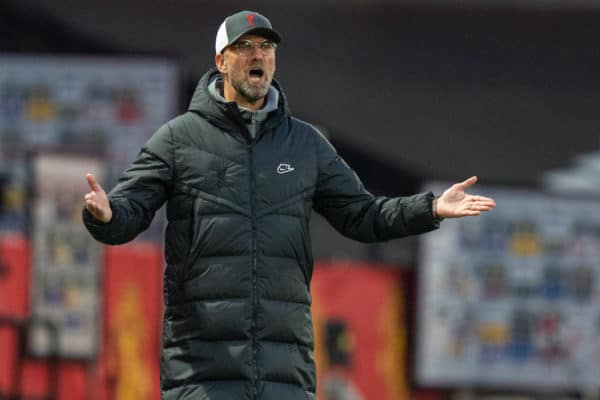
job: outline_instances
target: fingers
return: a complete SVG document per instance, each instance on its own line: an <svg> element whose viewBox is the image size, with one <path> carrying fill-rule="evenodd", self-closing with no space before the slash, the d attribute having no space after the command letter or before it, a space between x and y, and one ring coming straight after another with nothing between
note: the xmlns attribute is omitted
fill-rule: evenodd
<svg viewBox="0 0 600 400"><path fill-rule="evenodd" d="M494 206L490 204L485 204L482 203L478 204L473 204L468 206L467 209L470 211L487 211L491 210Z"/></svg>
<svg viewBox="0 0 600 400"><path fill-rule="evenodd" d="M481 196L469 196L466 200L464 204L464 208L466 215L478 215L482 212L486 212L491 210L496 204L493 199Z"/></svg>
<svg viewBox="0 0 600 400"><path fill-rule="evenodd" d="M477 176L471 176L471 177L462 182L457 185L463 189L463 190L471 186L477 182Z"/></svg>
<svg viewBox="0 0 600 400"><path fill-rule="evenodd" d="M456 217L478 216L483 212L488 211L489 211L489 209L485 210L486 209L481 209L469 208L461 211L457 213Z"/></svg>
<svg viewBox="0 0 600 400"><path fill-rule="evenodd" d="M94 177L91 173L87 173L86 175L86 179L91 189L95 192L103 191L102 187L98 184Z"/></svg>
<svg viewBox="0 0 600 400"><path fill-rule="evenodd" d="M112 219L112 214L111 210L104 205L105 204L100 203L95 200L95 195L93 192L86 195L85 204L87 210L97 219L103 222L108 222Z"/></svg>
<svg viewBox="0 0 600 400"><path fill-rule="evenodd" d="M478 211L469 210L464 213L463 216L478 216L482 213L479 211Z"/></svg>
<svg viewBox="0 0 600 400"><path fill-rule="evenodd" d="M86 206L91 213L93 209L94 210L100 211L101 209L101 204L97 201L97 195L94 191L87 193L84 197Z"/></svg>
<svg viewBox="0 0 600 400"><path fill-rule="evenodd" d="M85 202L87 210L94 215L98 214L99 212L99 206L94 200L87 198L87 194L86 196L86 200Z"/></svg>
<svg viewBox="0 0 600 400"><path fill-rule="evenodd" d="M480 199L475 199L470 201L467 203L472 209L477 208L485 208L485 212L486 211L496 206L496 204L494 200L490 198L478 198Z"/></svg>
<svg viewBox="0 0 600 400"><path fill-rule="evenodd" d="M478 195L471 195L471 201L475 202L492 203L495 205L495 201L492 198Z"/></svg>
<svg viewBox="0 0 600 400"><path fill-rule="evenodd" d="M92 199L88 198L86 194L86 200L85 202L87 210L95 217L98 218L102 217L103 213L101 208L99 204Z"/></svg>
<svg viewBox="0 0 600 400"><path fill-rule="evenodd" d="M86 180L92 190L84 195L86 209L97 219L105 223L110 221L112 217L112 211L106 194L100 185L96 181L91 173L86 174Z"/></svg>

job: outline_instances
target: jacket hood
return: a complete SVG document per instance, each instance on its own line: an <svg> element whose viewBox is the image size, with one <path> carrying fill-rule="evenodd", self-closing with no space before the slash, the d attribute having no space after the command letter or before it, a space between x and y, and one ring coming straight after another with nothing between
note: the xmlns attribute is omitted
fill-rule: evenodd
<svg viewBox="0 0 600 400"><path fill-rule="evenodd" d="M217 100L210 94L208 86L215 79L220 77L220 73L216 68L212 68L201 78L196 88L189 105L188 110L200 114L215 125L225 130L230 131L240 125L244 127L244 123L239 110L235 102L221 102ZM279 84L273 79L272 84L279 92L279 100L277 110L270 112L268 120L268 126L278 123L284 117L290 114L284 94Z"/></svg>

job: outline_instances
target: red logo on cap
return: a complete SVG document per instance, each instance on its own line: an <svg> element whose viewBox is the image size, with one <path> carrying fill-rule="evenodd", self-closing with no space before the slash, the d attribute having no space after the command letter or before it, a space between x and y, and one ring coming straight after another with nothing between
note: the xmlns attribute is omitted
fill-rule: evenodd
<svg viewBox="0 0 600 400"><path fill-rule="evenodd" d="M247 14L246 16L247 22L249 26L254 26L254 15L250 14Z"/></svg>

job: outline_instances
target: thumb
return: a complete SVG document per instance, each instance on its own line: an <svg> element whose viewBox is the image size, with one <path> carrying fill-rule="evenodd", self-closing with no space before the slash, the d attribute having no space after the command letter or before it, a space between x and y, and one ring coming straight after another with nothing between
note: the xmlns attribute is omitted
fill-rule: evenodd
<svg viewBox="0 0 600 400"><path fill-rule="evenodd" d="M471 186L477 182L477 176L471 176L471 177L462 182L458 184L463 190Z"/></svg>
<svg viewBox="0 0 600 400"><path fill-rule="evenodd" d="M94 177L91 173L87 173L86 175L86 179L91 189L95 192L99 192L103 191L102 187L98 184Z"/></svg>

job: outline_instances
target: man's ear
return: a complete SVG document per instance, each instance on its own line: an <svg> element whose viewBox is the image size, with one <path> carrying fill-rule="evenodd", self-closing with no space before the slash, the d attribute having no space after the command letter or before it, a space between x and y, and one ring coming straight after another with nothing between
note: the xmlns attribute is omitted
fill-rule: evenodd
<svg viewBox="0 0 600 400"><path fill-rule="evenodd" d="M227 73L227 65L225 61L225 55L221 53L219 53L215 55L215 64L220 73Z"/></svg>

